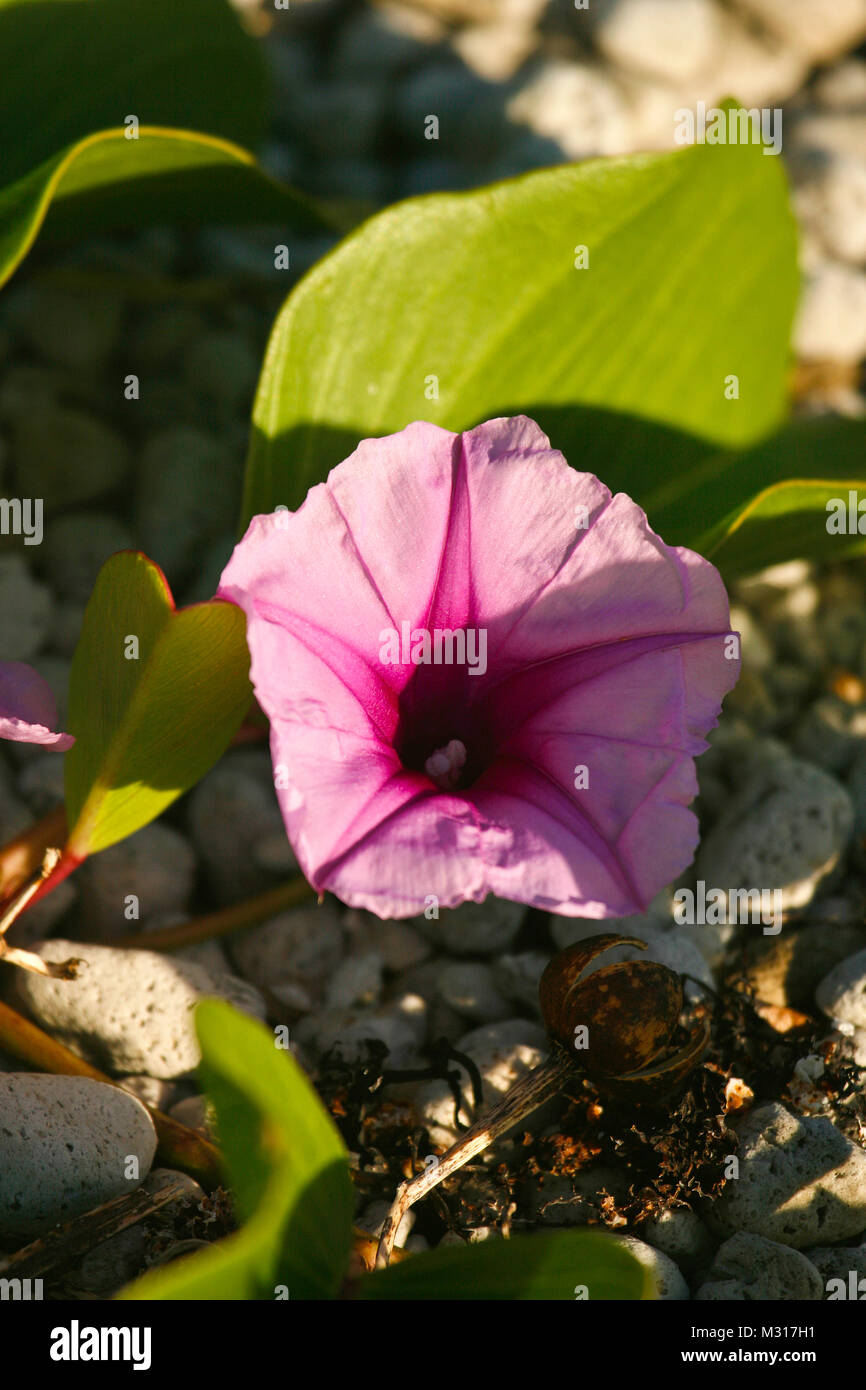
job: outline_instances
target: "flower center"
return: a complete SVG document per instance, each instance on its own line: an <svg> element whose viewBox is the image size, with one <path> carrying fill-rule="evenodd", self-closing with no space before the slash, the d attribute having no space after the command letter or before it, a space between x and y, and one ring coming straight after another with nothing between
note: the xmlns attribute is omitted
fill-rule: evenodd
<svg viewBox="0 0 866 1390"><path fill-rule="evenodd" d="M445 746L434 751L425 761L424 769L428 776L443 790L452 790L458 786L467 758L466 746L458 739L452 739Z"/></svg>

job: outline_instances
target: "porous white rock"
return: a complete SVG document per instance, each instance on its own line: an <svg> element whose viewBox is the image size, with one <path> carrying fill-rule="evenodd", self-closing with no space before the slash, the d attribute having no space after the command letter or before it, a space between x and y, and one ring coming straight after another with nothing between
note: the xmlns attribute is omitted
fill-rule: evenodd
<svg viewBox="0 0 866 1390"><path fill-rule="evenodd" d="M753 1233L743 1231L737 1233L720 1246L705 1279L697 1289L694 1296L696 1301L711 1301L820 1300L824 1294L821 1276L807 1257L796 1250Z"/></svg>
<svg viewBox="0 0 866 1390"><path fill-rule="evenodd" d="M741 790L729 799L717 822L701 845L696 862L696 877L703 880L708 888L779 890L783 910L809 904L820 881L835 868L847 846L853 826L853 804L845 788L828 773L797 758L782 758L753 766L751 775L744 777Z"/></svg>
<svg viewBox="0 0 866 1390"><path fill-rule="evenodd" d="M202 998L215 996L264 1021L267 1012L259 991L234 975L215 976L199 965L146 950L127 950L54 938L31 947L46 961L58 962L77 957L82 963L76 980L61 980L17 970L13 988L17 999L40 1025L76 1053L111 1074L144 1074L162 1079L182 1078L197 1066L201 1055L193 1024L193 1009Z"/></svg>
<svg viewBox="0 0 866 1390"><path fill-rule="evenodd" d="M825 1014L859 1028L866 1028L866 950L862 950L844 959L829 972L819 983L815 992L816 1002Z"/></svg>
<svg viewBox="0 0 866 1390"><path fill-rule="evenodd" d="M743 1230L800 1250L823 1241L838 1241L860 1233L866 1226L866 1151L850 1141L825 1116L797 1118L776 1101L752 1108L730 1124L738 1137L738 1177L727 1182L721 1196L706 1213L710 1224L727 1236Z"/></svg>

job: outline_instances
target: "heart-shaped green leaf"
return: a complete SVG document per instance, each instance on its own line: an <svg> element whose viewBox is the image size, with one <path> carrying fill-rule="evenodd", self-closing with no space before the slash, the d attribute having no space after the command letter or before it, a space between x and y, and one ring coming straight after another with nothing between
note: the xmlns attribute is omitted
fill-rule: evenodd
<svg viewBox="0 0 866 1390"><path fill-rule="evenodd" d="M367 1299L448 1300L511 1300L590 1301L651 1299L654 1295L651 1274L626 1248L607 1234L583 1231L552 1232L471 1246L442 1248L375 1272L359 1282L358 1296Z"/></svg>
<svg viewBox="0 0 866 1390"><path fill-rule="evenodd" d="M65 759L66 808L70 831L67 854L78 860L139 830L204 775L227 747L251 701L243 612L231 604L215 600L176 611L166 582L159 568L139 552L119 552L103 565L86 609L81 636L72 663L68 724L77 741Z"/></svg>
<svg viewBox="0 0 866 1390"><path fill-rule="evenodd" d="M195 1256L150 1273L124 1291L125 1299L203 1299L326 1298L335 1296L346 1273L351 1237L353 1195L345 1147L334 1125L303 1073L287 1052L277 1047L274 1034L221 1001L207 1000L196 1009L196 1025L202 1051L201 1078L216 1111L218 1132L234 1194L245 1225L234 1235Z"/></svg>
<svg viewBox="0 0 866 1390"><path fill-rule="evenodd" d="M573 465L625 486L616 438L629 434L636 494L668 474L671 447L681 463L727 447L748 446L782 421L789 333L798 284L794 225L780 162L754 145L700 146L669 153L631 156L553 168L474 192L423 197L388 208L347 238L297 285L276 320L256 398L246 484L245 516L297 503L361 438L394 432L421 418L458 430L495 416L523 412L538 420ZM649 421L654 447L645 458L634 419Z"/></svg>
<svg viewBox="0 0 866 1390"><path fill-rule="evenodd" d="M866 502L866 421L826 416L798 420L750 450L712 456L690 471L674 474L643 498L653 523L668 541L690 545L712 559L729 579L798 556L822 561L839 559L866 551L866 535L858 529L861 515L866 533L866 515L849 508L849 491Z"/></svg>
<svg viewBox="0 0 866 1390"><path fill-rule="evenodd" d="M49 235L60 237L91 234L115 226L214 221L254 221L306 228L336 228L337 215L269 177L246 150L216 137L183 130L141 127L137 141L126 140L122 129L97 132L49 159L34 171L0 192L0 286L10 277L31 248L43 225Z"/></svg>

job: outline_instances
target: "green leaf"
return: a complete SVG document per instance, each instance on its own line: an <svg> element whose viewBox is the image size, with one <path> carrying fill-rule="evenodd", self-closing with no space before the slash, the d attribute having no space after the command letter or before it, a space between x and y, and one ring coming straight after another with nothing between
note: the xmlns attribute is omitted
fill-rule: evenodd
<svg viewBox="0 0 866 1390"><path fill-rule="evenodd" d="M197 1255L151 1272L125 1290L122 1299L274 1299L276 1286L286 1285L290 1298L334 1298L345 1276L351 1240L353 1197L346 1152L337 1130L303 1073L290 1056L276 1047L273 1033L221 1001L207 1000L196 1009L196 1025L202 1051L201 1077L217 1113L217 1126L233 1191L245 1225L235 1234Z"/></svg>
<svg viewBox="0 0 866 1390"><path fill-rule="evenodd" d="M13 182L65 148L96 131L110 127L123 132L125 116L135 115L142 125L192 127L255 148L266 134L267 84L263 55L256 41L246 33L228 0L49 0L0 0L0 51L3 55L3 80L0 86L0 147L3 151L3 181Z"/></svg>
<svg viewBox="0 0 866 1390"><path fill-rule="evenodd" d="M722 448L748 446L780 423L784 415L788 340L798 284L794 227L781 163L755 145L696 146L679 151L594 161L534 173L478 191L418 198L386 209L348 237L298 284L276 320L255 401L244 515L296 505L360 439L394 432L421 418L458 430L499 415L523 412L538 420L573 465L624 486L629 471L637 490L668 475L668 448L682 464ZM630 470L617 460L617 436L629 439ZM638 426L649 420L654 447L645 457ZM575 269L575 247L589 248L589 269ZM725 399L726 378L739 379L739 399Z"/></svg>
<svg viewBox="0 0 866 1390"><path fill-rule="evenodd" d="M584 1231L568 1231L518 1237L508 1241L491 1241L465 1248L451 1247L420 1255L362 1278L356 1296L366 1299L552 1300L572 1301L584 1285L589 1301L652 1299L653 1287L650 1272L610 1235Z"/></svg>
<svg viewBox="0 0 866 1390"><path fill-rule="evenodd" d="M0 286L10 277L31 248L43 225L50 236L84 235L112 227L166 222L247 221L286 223L294 227L335 228L336 216L306 197L283 186L265 174L246 150L220 139L190 131L141 127L138 140L127 140L120 129L97 132L49 159L41 166L0 193Z"/></svg>
<svg viewBox="0 0 866 1390"><path fill-rule="evenodd" d="M227 0L0 0L0 51L3 55L3 81L0 85L0 148L4 152L0 196L0 286L12 275L43 227L50 238L89 234L111 227L144 225L160 222L249 221L334 230L340 219L315 201L284 187L264 173L244 146L257 147L266 130L266 76L259 45L245 33ZM126 138L125 118L138 117L138 139Z"/></svg>
<svg viewBox="0 0 866 1390"><path fill-rule="evenodd" d="M828 532L828 501L841 498L847 511L849 489L866 499L866 420L828 417L797 420L753 449L712 456L692 471L677 474L642 498L653 524L669 543L687 544L714 561L728 579L793 558L807 558L816 561L839 560L866 551L866 537L858 532L856 519L852 534Z"/></svg>
<svg viewBox="0 0 866 1390"><path fill-rule="evenodd" d="M67 853L78 858L105 848L142 827L203 776L224 751L243 718L251 699L244 615L236 606L215 600L176 611L166 582L159 568L139 552L119 552L103 565L85 612L81 636L72 662L68 726L78 740L65 758L66 809L70 833Z"/></svg>

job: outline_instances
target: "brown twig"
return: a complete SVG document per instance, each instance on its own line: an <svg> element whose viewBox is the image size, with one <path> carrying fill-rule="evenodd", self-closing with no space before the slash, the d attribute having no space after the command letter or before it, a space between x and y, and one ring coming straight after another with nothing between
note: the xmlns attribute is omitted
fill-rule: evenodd
<svg viewBox="0 0 866 1390"><path fill-rule="evenodd" d="M102 1073L5 1004L0 1001L0 1047L9 1054L40 1070L54 1074L86 1077L122 1089L118 1082ZM185 1172L192 1176L209 1191L222 1183L221 1155L216 1147L197 1133L151 1106L147 1106L155 1127L158 1139L158 1156L165 1165Z"/></svg>
<svg viewBox="0 0 866 1390"><path fill-rule="evenodd" d="M62 962L47 962L35 953L8 944L5 934L45 884L62 858L60 849L52 847L45 850L41 867L35 870L19 889L10 897L0 915L0 959L7 963L44 976L69 980L76 978L81 961L73 957Z"/></svg>
<svg viewBox="0 0 866 1390"><path fill-rule="evenodd" d="M170 951L184 948L215 937L256 925L314 895L314 890L303 877L299 876L287 882L244 901L174 926L158 930L127 935L111 942L113 946L120 948Z"/></svg>
<svg viewBox="0 0 866 1390"><path fill-rule="evenodd" d="M185 1184L173 1175L165 1174L151 1189L140 1188L135 1192L119 1196L62 1224L0 1261L0 1277L43 1278L49 1275L57 1277L79 1262L94 1247L153 1214L167 1204L188 1194Z"/></svg>
<svg viewBox="0 0 866 1390"><path fill-rule="evenodd" d="M67 835L66 815L64 806L60 805L0 848L0 892L5 902L40 868L46 849L65 843Z"/></svg>
<svg viewBox="0 0 866 1390"><path fill-rule="evenodd" d="M376 1258L376 1268L388 1266L399 1225L406 1211L439 1183L525 1118L553 1095L557 1094L564 1082L574 1072L574 1064L564 1050L557 1046L547 1058L514 1085L497 1105L472 1125L436 1164L400 1186L381 1231Z"/></svg>

